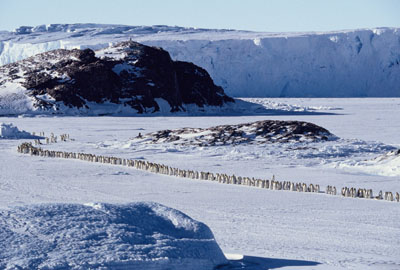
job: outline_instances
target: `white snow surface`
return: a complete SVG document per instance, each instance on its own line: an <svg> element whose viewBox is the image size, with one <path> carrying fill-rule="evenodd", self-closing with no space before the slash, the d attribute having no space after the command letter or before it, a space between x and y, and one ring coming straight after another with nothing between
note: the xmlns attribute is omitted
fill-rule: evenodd
<svg viewBox="0 0 400 270"><path fill-rule="evenodd" d="M98 203L78 204L45 204L12 208L0 211L0 269L156 269L211 269L227 262L221 250L218 246L210 229L205 225L192 219L181 212L156 203L137 202L128 204L120 205Z"/></svg>
<svg viewBox="0 0 400 270"><path fill-rule="evenodd" d="M400 28L380 28L324 32L284 33L271 33L229 30L202 29L164 26L136 26L89 24L53 24L33 27L22 27L12 32L0 31L0 65L20 60L41 52L61 48L82 48L102 49L114 43L131 39L149 45L159 46L169 51L173 59L192 62L206 69L217 84L223 87L228 95L239 97L381 97L400 96Z"/></svg>
<svg viewBox="0 0 400 270"><path fill-rule="evenodd" d="M398 220L400 213L400 204L396 202L347 198L328 195L269 190L159 175L126 167L73 160L56 159L18 154L15 149L22 140L0 140L0 208L13 209L17 206L48 203L83 204L87 202L124 203L151 201L172 207L209 226L223 252L228 254L229 265L222 269L314 269L318 270L357 269L400 269L400 226ZM59 134L68 133L73 140L40 146L45 149L81 152L151 161L179 168L268 179L275 175L275 179L318 184L323 191L328 184L340 187L372 188L375 195L380 191L400 192L399 175L388 175L351 166L344 168L335 165L376 159L376 164L396 157L387 153L400 148L398 132L400 128L400 98L379 98L319 99L298 98L286 99L258 100L262 103L281 104L280 107L324 108L336 114L296 114L213 117L51 117L1 117L0 122L12 123L21 130ZM340 138L335 141L308 143L249 145L232 145L213 147L194 147L170 144L139 144L132 139L140 133L144 134L158 130L191 127L203 128L225 124L236 124L268 119L307 121L324 127ZM391 165L386 165L381 170L389 171Z"/></svg>
<svg viewBox="0 0 400 270"><path fill-rule="evenodd" d="M378 175L389 176L400 176L400 154L394 150L387 153L374 158L369 160L363 160L359 161L353 160L346 160L342 162L338 162L333 164L335 166L342 169L352 171L358 171L362 173L374 174Z"/></svg>

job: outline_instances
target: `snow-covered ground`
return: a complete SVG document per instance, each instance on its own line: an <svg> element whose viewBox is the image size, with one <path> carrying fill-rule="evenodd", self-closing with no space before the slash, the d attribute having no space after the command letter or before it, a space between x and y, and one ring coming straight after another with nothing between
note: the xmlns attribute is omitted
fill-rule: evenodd
<svg viewBox="0 0 400 270"><path fill-rule="evenodd" d="M81 203L94 202L123 203L139 201L153 201L177 209L209 226L224 253L246 255L228 255L232 262L228 269L258 269L256 267L294 269L400 269L400 226L398 220L400 213L400 204L395 202L345 198L338 196L279 191L162 176L130 168L78 161L35 157L18 154L15 147L24 140L2 139L0 143L0 208L36 203ZM261 100L257 102L281 108L292 108L279 115L206 117L1 117L0 122L13 124L21 130L60 134L68 133L73 140L43 146L43 148L108 155L153 161L181 168L267 178L275 175L276 179L319 184L324 191L326 185L372 188L375 193L381 190L385 191L400 192L399 174L385 174L389 165L381 157L390 151L400 148L398 132L400 128L400 98L380 99L285 99ZM207 127L225 124L237 124L266 119L293 120L308 121L324 127L341 139L335 141L304 143L199 147L169 144L140 144L132 139L138 135L163 129L172 129L186 127ZM361 166L351 166L352 162L364 164L366 159L376 164L382 170L363 170ZM295 108L327 112L334 114L298 114Z"/></svg>
<svg viewBox="0 0 400 270"><path fill-rule="evenodd" d="M230 30L201 29L163 26L141 26L82 24L54 24L34 27L22 27L13 32L0 31L0 65L23 59L41 52L62 48L84 48L101 49L114 43L131 39L149 45L162 47L168 51L174 60L189 61L206 69L217 85L221 85L229 96L276 97L375 97L400 96L400 57L399 28L382 28L349 30L325 32L283 33L270 33Z"/></svg>

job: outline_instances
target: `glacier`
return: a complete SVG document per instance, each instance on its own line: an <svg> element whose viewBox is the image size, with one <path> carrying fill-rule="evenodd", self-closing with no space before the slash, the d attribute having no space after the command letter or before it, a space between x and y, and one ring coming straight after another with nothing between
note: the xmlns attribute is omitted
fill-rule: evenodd
<svg viewBox="0 0 400 270"><path fill-rule="evenodd" d="M162 47L169 52L174 60L189 61L206 69L217 85L222 86L227 94L236 97L400 97L400 28L384 28L348 30L325 32L285 33L271 33L231 30L202 29L160 25L152 26L136 26L93 24L53 24L33 27L24 26L11 31L0 31L0 65L17 61L45 51L62 48L86 48L99 49L121 41L130 39L149 45Z"/></svg>

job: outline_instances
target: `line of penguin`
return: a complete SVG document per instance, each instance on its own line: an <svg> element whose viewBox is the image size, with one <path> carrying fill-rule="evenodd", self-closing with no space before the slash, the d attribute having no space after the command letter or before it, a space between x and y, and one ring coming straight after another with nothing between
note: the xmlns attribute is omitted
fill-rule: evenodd
<svg viewBox="0 0 400 270"><path fill-rule="evenodd" d="M84 160L82 161L94 162L132 167L136 169L148 171L152 173L168 175L178 177L202 180L216 181L220 183L242 185L274 190L284 190L302 192L320 193L320 186L317 184L296 183L287 181L276 181L274 176L269 180L258 179L247 177L207 172L202 172L190 170L184 170L164 165L141 160L136 160L105 156L100 156L92 154L69 152L44 150L41 148L33 146L32 143L24 142L17 149L18 153L29 154L35 156ZM369 189L342 187L340 195L344 197L371 199L393 201L400 202L400 197L399 193L385 192L380 191L377 196L373 196L373 191ZM326 188L325 193L329 195L338 195L336 187L328 185Z"/></svg>
<svg viewBox="0 0 400 270"><path fill-rule="evenodd" d="M46 137L44 132L39 132L39 137L42 137L46 144L55 143L59 142L58 141L58 137L60 140L61 141L66 141L71 140L69 134L61 134L59 137L57 136L52 133L51 132L50 137ZM42 139L35 139L34 142L35 145L40 145L45 144L40 140ZM34 131L31 135L36 136L36 134Z"/></svg>

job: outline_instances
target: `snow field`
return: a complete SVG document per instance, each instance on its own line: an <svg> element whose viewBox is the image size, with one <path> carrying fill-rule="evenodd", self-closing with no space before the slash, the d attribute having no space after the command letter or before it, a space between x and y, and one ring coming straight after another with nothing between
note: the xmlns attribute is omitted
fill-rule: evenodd
<svg viewBox="0 0 400 270"><path fill-rule="evenodd" d="M274 175L271 180L249 178L251 177L230 175L222 173L214 173L180 169L181 168L175 168L162 164L139 160L125 159L116 157L102 156L86 153L80 153L57 151L51 151L36 147L31 144L25 142L18 146L18 153L29 154L32 156L37 156L54 158L75 159L91 162L94 162L132 167L136 169L148 171L152 173L199 180L215 181L224 184L228 184L241 185L274 190L281 190L303 192L320 193L320 184L313 184L299 183L287 181L276 181ZM400 202L400 196L398 192L385 191L383 196L382 189L375 197L372 189L343 187L339 190L334 186L326 186L325 194L334 195L341 195L344 197L372 199Z"/></svg>
<svg viewBox="0 0 400 270"><path fill-rule="evenodd" d="M395 269L398 264L398 251L395 247L399 244L396 236L400 231L395 217L399 215L399 206L395 203L343 198L336 196L311 196L306 193L270 191L234 185L222 185L207 181L201 182L151 174L140 171L133 171L129 168L99 165L71 160L60 162L56 159L33 159L25 155L22 163L15 162L21 157L12 157L9 161L15 163L11 166L23 166L8 171L2 176L1 205L47 202L67 202L82 203L90 201L102 201L122 203L136 201L156 201L181 210L209 225L224 252L271 258L292 259L319 262L326 266L336 266L332 269L366 268L380 262L390 265ZM322 267L310 269L327 269Z"/></svg>
<svg viewBox="0 0 400 270"><path fill-rule="evenodd" d="M0 140L0 161L0 207L49 202L72 203L100 202L123 203L138 201L154 201L175 208L208 225L212 231L223 252L256 257L253 261L264 262L265 268L275 259L281 263L274 268L298 269L398 269L400 265L399 241L400 229L396 218L400 213L400 206L396 203L293 192L285 192L233 185L223 185L209 181L197 181L154 174L121 166L108 166L76 160L63 160L17 154L16 150L21 141L15 140ZM330 165L335 161L372 159L400 146L398 139L399 121L397 112L400 105L399 99L280 99L273 101L304 106L339 108L333 115L280 115L236 117L74 117L56 117L0 118L1 122L11 122L23 130L60 134L67 133L76 140L46 145L46 149L90 153L151 161L185 169L236 174L270 179L274 174L277 180L301 180L306 183L320 183L321 188L327 185L364 187L376 190L399 190L398 178L361 172L353 170L345 171ZM319 155L310 155L309 150L301 150L305 145L296 145L297 150L289 150L294 146L280 147L271 144L264 148L259 146L202 148L190 148L171 145L147 145L141 147L131 141L139 132L143 134L169 128L196 127L206 127L224 124L237 124L264 119L299 120L311 122L326 128L340 138L339 145L307 145L319 148ZM333 159L322 153L329 149L336 149ZM292 264L291 260L300 260L311 264Z"/></svg>

